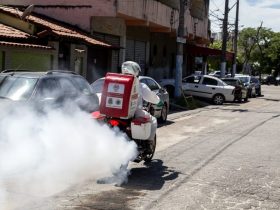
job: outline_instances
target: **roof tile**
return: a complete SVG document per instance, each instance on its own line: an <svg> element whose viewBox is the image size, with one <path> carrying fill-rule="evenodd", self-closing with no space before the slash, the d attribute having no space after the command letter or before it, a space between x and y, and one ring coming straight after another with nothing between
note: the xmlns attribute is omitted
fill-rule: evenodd
<svg viewBox="0 0 280 210"><path fill-rule="evenodd" d="M10 38L25 39L29 38L32 36L29 34L14 28L0 23L0 37L6 38Z"/></svg>
<svg viewBox="0 0 280 210"><path fill-rule="evenodd" d="M0 41L0 46L8 46L17 47L32 48L43 49L48 50L52 50L55 49L49 46L37 45L33 44L23 43L10 42Z"/></svg>
<svg viewBox="0 0 280 210"><path fill-rule="evenodd" d="M34 15L30 15L26 17L28 21L41 26L45 28L50 30L53 33L61 37L72 38L80 40L85 42L91 45L96 45L106 47L113 47L113 46L104 42L96 40L89 35L87 34L71 28L60 23L49 20L43 19ZM22 13L22 12L10 7L0 6L0 11L2 11L13 15L17 17L19 17Z"/></svg>

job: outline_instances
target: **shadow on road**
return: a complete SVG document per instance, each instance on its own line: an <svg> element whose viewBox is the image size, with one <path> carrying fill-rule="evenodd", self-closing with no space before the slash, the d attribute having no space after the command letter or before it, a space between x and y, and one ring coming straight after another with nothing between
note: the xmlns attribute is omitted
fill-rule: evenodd
<svg viewBox="0 0 280 210"><path fill-rule="evenodd" d="M162 123L158 124L158 128L170 125L174 123L173 121L168 120L164 123Z"/></svg>
<svg viewBox="0 0 280 210"><path fill-rule="evenodd" d="M139 168L132 168L130 176L128 178L128 183L122 185L113 190L106 191L95 194L84 194L70 201L60 209L85 210L94 210L98 209L107 210L132 210L131 206L134 201L141 197L145 196L146 192L141 190L158 190L162 188L166 181L174 180L179 176L179 172L171 169L164 165L162 160L155 159L150 163Z"/></svg>
<svg viewBox="0 0 280 210"><path fill-rule="evenodd" d="M122 186L122 187L127 188L150 190L157 190L161 189L165 182L168 181L173 180L177 178L179 174L179 172L169 168L166 166L164 166L162 160L156 159L146 165L142 165L144 166L140 168L135 168L131 169L131 173L129 177L128 178L128 183Z"/></svg>

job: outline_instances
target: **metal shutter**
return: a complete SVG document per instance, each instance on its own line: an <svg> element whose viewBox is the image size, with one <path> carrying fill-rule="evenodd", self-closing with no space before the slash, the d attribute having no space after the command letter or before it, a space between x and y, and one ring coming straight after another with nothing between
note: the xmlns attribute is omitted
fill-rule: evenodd
<svg viewBox="0 0 280 210"><path fill-rule="evenodd" d="M120 38L119 36L115 36L111 35L97 33L93 33L93 37L99 40L104 41L114 46L120 46ZM113 68L117 69L119 65L119 50L112 50L112 64Z"/></svg>
<svg viewBox="0 0 280 210"><path fill-rule="evenodd" d="M114 46L120 46L120 37L111 35L105 35L105 40L104 38L105 42L106 42ZM117 69L119 65L119 51L117 50L112 50L112 65L113 69L111 70L116 71L117 71Z"/></svg>
<svg viewBox="0 0 280 210"><path fill-rule="evenodd" d="M140 66L143 71L144 71L144 70L146 66L146 43L144 42L139 41L135 41L135 60Z"/></svg>
<svg viewBox="0 0 280 210"><path fill-rule="evenodd" d="M125 60L128 61L134 61L134 56L135 52L134 54L135 49L134 40L131 40L127 39L126 44L126 56Z"/></svg>

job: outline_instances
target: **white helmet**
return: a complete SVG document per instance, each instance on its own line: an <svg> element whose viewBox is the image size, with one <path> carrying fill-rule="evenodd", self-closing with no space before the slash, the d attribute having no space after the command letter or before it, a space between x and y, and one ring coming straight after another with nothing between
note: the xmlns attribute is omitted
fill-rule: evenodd
<svg viewBox="0 0 280 210"><path fill-rule="evenodd" d="M123 63L122 66L122 73L125 74L129 74L133 75L137 77L141 71L141 69L138 63L137 63L133 61L127 61Z"/></svg>

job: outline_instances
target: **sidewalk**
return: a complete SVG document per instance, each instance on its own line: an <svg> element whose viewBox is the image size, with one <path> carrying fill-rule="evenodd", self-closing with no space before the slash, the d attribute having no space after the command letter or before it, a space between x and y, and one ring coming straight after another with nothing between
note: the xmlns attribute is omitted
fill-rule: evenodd
<svg viewBox="0 0 280 210"><path fill-rule="evenodd" d="M169 113L167 119L168 120L173 120L182 117L194 114L202 111L204 107L211 106L211 104L204 101L199 100L197 99L193 99L196 101L194 102L200 105L193 109L189 109L186 107L181 107L177 105L176 104L176 108L172 102L170 102L170 108Z"/></svg>

